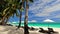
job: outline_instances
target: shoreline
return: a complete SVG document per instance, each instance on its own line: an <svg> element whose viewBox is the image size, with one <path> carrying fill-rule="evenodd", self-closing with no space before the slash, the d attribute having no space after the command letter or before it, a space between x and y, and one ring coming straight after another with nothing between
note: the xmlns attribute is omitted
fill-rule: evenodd
<svg viewBox="0 0 60 34"><path fill-rule="evenodd" d="M48 29L48 25L38 25L40 24L36 25L32 24L33 25L27 25L30 27L38 27L36 28L43 27L47 27ZM55 26L56 25L52 25L52 27L50 24L49 28L56 28L60 28L59 26L60 26L60 25ZM11 22L11 25L16 26L18 26L18 24L12 24ZM23 25L22 25L20 26L25 26ZM59 27L57 27L57 26L58 26Z"/></svg>
<svg viewBox="0 0 60 34"><path fill-rule="evenodd" d="M59 32L59 34L60 34L60 28L58 28L50 27L53 28L54 31ZM48 27L40 27L43 28L44 30L48 30ZM37 28L39 27L35 27L33 28Z"/></svg>
<svg viewBox="0 0 60 34"><path fill-rule="evenodd" d="M43 28L60 28L60 27L45 27L39 26L41 27L37 26L29 26L29 27L40 28L40 27Z"/></svg>
<svg viewBox="0 0 60 34"><path fill-rule="evenodd" d="M3 33L3 32L6 33L6 34L10 32L11 33L13 31L13 33L19 33L20 34L20 33L24 33L24 29L23 28L18 29L17 31L15 30L16 29L16 26L2 26L0 25L0 31L2 31L2 32L0 32L0 33ZM33 30L31 31L29 30L29 32L30 34L40 34L39 29L38 30L35 30L34 31ZM53 30L59 32L59 34L60 34L60 28L53 28ZM44 30L47 30L47 27L40 27L43 28ZM33 27L33 28L37 28L37 27ZM6 31L4 31L6 29ZM19 32L20 32L20 33Z"/></svg>

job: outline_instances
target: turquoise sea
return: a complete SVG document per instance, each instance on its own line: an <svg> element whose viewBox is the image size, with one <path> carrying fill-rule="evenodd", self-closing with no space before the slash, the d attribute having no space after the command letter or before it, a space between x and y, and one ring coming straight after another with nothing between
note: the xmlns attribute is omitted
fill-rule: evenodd
<svg viewBox="0 0 60 34"><path fill-rule="evenodd" d="M34 27L32 26L37 27L47 27L56 28L60 28L60 23L57 22L53 23L48 22L50 23L43 22L39 23L41 22L32 22L27 24L29 25L27 26ZM16 23L10 23L13 25L18 26L20 24ZM24 23L21 23L21 26L24 26Z"/></svg>

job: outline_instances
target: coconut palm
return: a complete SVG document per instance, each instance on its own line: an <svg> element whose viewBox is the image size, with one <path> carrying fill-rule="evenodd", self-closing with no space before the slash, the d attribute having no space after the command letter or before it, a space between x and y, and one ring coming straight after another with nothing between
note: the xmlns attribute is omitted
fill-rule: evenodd
<svg viewBox="0 0 60 34"><path fill-rule="evenodd" d="M20 14L20 21L18 27L19 29L21 25L21 24L22 12L24 9L23 10L23 5L21 1L20 6L20 10L19 8Z"/></svg>
<svg viewBox="0 0 60 34"><path fill-rule="evenodd" d="M4 0L0 0L1 3L0 3L0 17L1 17L1 23L0 24L2 24L2 22L4 22L4 20L2 19L4 15L2 15L3 14L3 9L4 11L7 10L9 8L5 9L6 5L7 2L5 2ZM5 7L4 6L5 6ZM5 10L4 9L5 9Z"/></svg>
<svg viewBox="0 0 60 34"><path fill-rule="evenodd" d="M6 7L5 5L3 10L2 8L2 17L3 15L2 21L2 25L4 23L6 16L10 15L9 16L9 17L15 14L18 15L18 12L16 10L21 7L17 7L20 6L19 1L20 0L4 0L9 3L6 4Z"/></svg>
<svg viewBox="0 0 60 34"><path fill-rule="evenodd" d="M19 0L22 1L20 3L20 21L18 27L19 29L21 25L21 24L22 12L24 9L23 5L24 7L24 0L21 0L23 1Z"/></svg>
<svg viewBox="0 0 60 34"><path fill-rule="evenodd" d="M24 26L24 34L29 34L28 29L28 15L29 3L27 2L31 1L29 2L33 2L33 0L25 0L26 2L26 8L25 15Z"/></svg>
<svg viewBox="0 0 60 34"><path fill-rule="evenodd" d="M16 6L14 5L15 7L18 7L15 10L18 9L20 13L20 22L19 22L19 25L18 28L21 26L21 16L22 16L22 10L24 9L22 8L22 3L20 2L20 0L18 0L18 1L17 0L13 2L19 3ZM19 15L16 11L16 14L18 14ZM17 2L16 1L17 1Z"/></svg>

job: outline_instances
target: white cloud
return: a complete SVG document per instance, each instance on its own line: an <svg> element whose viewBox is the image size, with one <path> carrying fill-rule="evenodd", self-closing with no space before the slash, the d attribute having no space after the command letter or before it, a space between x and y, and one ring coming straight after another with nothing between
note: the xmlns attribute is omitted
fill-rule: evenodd
<svg viewBox="0 0 60 34"><path fill-rule="evenodd" d="M55 10L60 10L60 4L57 4L57 5L47 8L44 9L41 13L37 13L36 16L51 16L50 13L57 11Z"/></svg>
<svg viewBox="0 0 60 34"><path fill-rule="evenodd" d="M33 21L28 21L28 23L33 22L38 22L35 20L31 20ZM14 23L19 23L20 21L17 22L11 22ZM22 21L20 22L24 23L24 21Z"/></svg>
<svg viewBox="0 0 60 34"><path fill-rule="evenodd" d="M53 20L47 19L42 22L55 22Z"/></svg>
<svg viewBox="0 0 60 34"><path fill-rule="evenodd" d="M45 8L44 11L49 12L56 11L56 10L60 10L60 4L55 4L57 5L47 8ZM44 12L44 13L45 13L46 12Z"/></svg>
<svg viewBox="0 0 60 34"><path fill-rule="evenodd" d="M57 16L53 16L56 18L60 18L60 15L55 15Z"/></svg>
<svg viewBox="0 0 60 34"><path fill-rule="evenodd" d="M32 20L31 22L38 22L36 20Z"/></svg>
<svg viewBox="0 0 60 34"><path fill-rule="evenodd" d="M35 20L31 20L33 21L28 21L28 23L33 22L38 22ZM24 23L24 21L20 21L23 23Z"/></svg>
<svg viewBox="0 0 60 34"><path fill-rule="evenodd" d="M14 23L19 23L20 21L17 22L11 22ZM24 21L22 21L20 22L24 23ZM27 21L30 22L32 21Z"/></svg>
<svg viewBox="0 0 60 34"><path fill-rule="evenodd" d="M32 4L29 9L30 10L32 11L32 13L36 14L34 15L38 17L43 16L53 16L50 14L56 11L56 10L60 10L60 0L38 0ZM53 6L50 6L51 4ZM49 4L50 2L50 5ZM48 5L47 6L47 4L48 4Z"/></svg>
<svg viewBox="0 0 60 34"><path fill-rule="evenodd" d="M33 3L32 5L30 6L30 8L29 8L30 10L35 10L35 11L39 9L39 8L43 8L47 4L54 1L55 3L53 3L53 5L56 4L57 2L60 2L58 0L38 0ZM35 9L36 9L36 10Z"/></svg>

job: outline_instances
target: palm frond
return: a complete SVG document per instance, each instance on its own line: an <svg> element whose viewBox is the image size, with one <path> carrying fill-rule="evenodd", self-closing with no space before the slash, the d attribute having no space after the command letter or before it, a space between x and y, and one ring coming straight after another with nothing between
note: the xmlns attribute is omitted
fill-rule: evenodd
<svg viewBox="0 0 60 34"><path fill-rule="evenodd" d="M5 15L7 11L8 9L9 11L9 7L3 10L3 15Z"/></svg>
<svg viewBox="0 0 60 34"><path fill-rule="evenodd" d="M31 2L33 2L33 0L28 0Z"/></svg>

